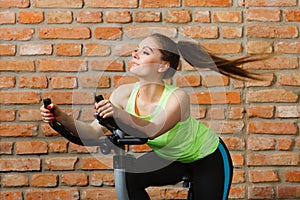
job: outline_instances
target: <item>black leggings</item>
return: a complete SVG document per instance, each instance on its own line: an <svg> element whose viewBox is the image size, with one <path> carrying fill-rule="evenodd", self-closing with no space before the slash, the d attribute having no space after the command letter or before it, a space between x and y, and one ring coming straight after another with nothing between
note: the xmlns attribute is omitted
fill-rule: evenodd
<svg viewBox="0 0 300 200"><path fill-rule="evenodd" d="M181 181L183 176L187 174L191 174L193 181L193 200L224 200L228 198L229 190L232 179L233 167L229 152L223 142L221 141L216 151L210 155L192 163L183 163L176 161L172 162L164 159L158 156L153 152L150 152L142 156L134 161L133 168L127 169L126 176L126 185L129 197L130 200L148 200L150 199L145 189L150 186L159 186L175 184Z"/></svg>

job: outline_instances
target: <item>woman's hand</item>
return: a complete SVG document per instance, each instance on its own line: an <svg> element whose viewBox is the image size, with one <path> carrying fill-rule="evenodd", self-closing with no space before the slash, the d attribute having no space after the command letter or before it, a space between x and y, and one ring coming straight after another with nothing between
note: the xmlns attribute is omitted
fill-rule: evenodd
<svg viewBox="0 0 300 200"><path fill-rule="evenodd" d="M97 103L95 103L94 107L96 111L96 113L98 113L100 117L105 118L113 117L115 113L116 107L109 101L111 100L103 100Z"/></svg>
<svg viewBox="0 0 300 200"><path fill-rule="evenodd" d="M44 105L43 104L40 108L40 111L42 119L44 122L49 123L53 121L59 112L59 108L55 105L54 104L50 104L51 105L48 105L46 109Z"/></svg>

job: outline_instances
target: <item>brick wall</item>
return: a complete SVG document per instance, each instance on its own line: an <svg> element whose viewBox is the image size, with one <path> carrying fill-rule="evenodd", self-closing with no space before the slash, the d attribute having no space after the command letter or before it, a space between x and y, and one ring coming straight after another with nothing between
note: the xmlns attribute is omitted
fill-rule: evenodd
<svg viewBox="0 0 300 200"><path fill-rule="evenodd" d="M0 0L0 72L0 106L0 144L1 200L38 199L116 199L112 168L112 156L103 156L97 147L84 148L70 143L49 128L47 124L41 122L39 112L42 97L50 97L71 115L81 120L89 122L93 119L93 96L98 93L102 93L107 97L114 88L121 84L137 81L127 72L131 49L144 37L154 32L163 33L175 39L191 40L201 42L204 47L217 54L226 57L235 57L248 54L273 53L281 53L276 57L267 61L243 65L244 68L266 74L266 81L254 82L244 82L233 80L205 70L196 71L183 62L172 82L188 91L191 96L193 115L208 125L223 138L230 150L234 164L234 174L233 183L230 193L230 199L300 199L300 188L299 151L300 147L299 130L300 107L299 103L300 81L299 60L300 54L299 29L300 19L299 0L174 0L122 0ZM181 199L186 192L179 186L158 187L148 188L153 199ZM130 149L136 153L147 151L147 146L137 146Z"/></svg>

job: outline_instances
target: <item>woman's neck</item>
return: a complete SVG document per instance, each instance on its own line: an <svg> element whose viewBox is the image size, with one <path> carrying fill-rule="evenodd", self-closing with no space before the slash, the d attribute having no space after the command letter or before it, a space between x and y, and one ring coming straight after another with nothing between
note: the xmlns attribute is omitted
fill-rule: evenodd
<svg viewBox="0 0 300 200"><path fill-rule="evenodd" d="M138 93L138 99L139 97L141 101L142 100L146 102L155 102L159 100L164 90L164 82L146 83L140 82L140 87Z"/></svg>

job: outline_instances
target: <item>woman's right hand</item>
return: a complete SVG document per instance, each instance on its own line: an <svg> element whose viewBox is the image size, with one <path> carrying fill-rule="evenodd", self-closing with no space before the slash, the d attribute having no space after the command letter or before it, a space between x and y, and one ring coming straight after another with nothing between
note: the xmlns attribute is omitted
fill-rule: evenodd
<svg viewBox="0 0 300 200"><path fill-rule="evenodd" d="M52 104L48 105L46 109L44 105L43 104L40 108L40 111L42 119L44 122L48 123L52 122L55 118L56 112L57 114L58 107L56 105Z"/></svg>

